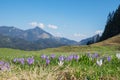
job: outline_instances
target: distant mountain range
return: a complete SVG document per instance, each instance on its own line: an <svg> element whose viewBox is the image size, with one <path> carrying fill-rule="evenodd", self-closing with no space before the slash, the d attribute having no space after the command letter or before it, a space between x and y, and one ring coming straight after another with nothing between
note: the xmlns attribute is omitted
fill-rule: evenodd
<svg viewBox="0 0 120 80"><path fill-rule="evenodd" d="M32 28L34 29L23 30L13 27L4 26L0 26L0 47L7 47L20 49L29 50L37 50L47 48L56 47L70 45L78 45L78 42L74 41L75 40L70 40L65 38L59 37L55 37L49 33L38 27Z"/></svg>
<svg viewBox="0 0 120 80"><path fill-rule="evenodd" d="M87 45L95 43L100 40L100 34L97 34L89 38L84 39L79 42L80 45Z"/></svg>

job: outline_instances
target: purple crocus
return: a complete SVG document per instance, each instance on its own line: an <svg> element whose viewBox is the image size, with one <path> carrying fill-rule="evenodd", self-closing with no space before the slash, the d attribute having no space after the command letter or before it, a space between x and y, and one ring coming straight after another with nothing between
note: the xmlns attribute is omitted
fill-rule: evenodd
<svg viewBox="0 0 120 80"><path fill-rule="evenodd" d="M65 57L64 56L60 56L59 59L59 61L64 61Z"/></svg>
<svg viewBox="0 0 120 80"><path fill-rule="evenodd" d="M34 58L33 57L31 58L27 58L27 63L30 65L34 63Z"/></svg>
<svg viewBox="0 0 120 80"><path fill-rule="evenodd" d="M22 64L24 64L24 58L20 58L20 59L17 60Z"/></svg>
<svg viewBox="0 0 120 80"><path fill-rule="evenodd" d="M47 56L43 54L44 55L41 55L42 60L43 59L46 59Z"/></svg>
<svg viewBox="0 0 120 80"><path fill-rule="evenodd" d="M78 61L80 57L78 56L80 55L74 55L74 59Z"/></svg>
<svg viewBox="0 0 120 80"><path fill-rule="evenodd" d="M94 58L98 58L100 56L96 53L92 55L93 60Z"/></svg>
<svg viewBox="0 0 120 80"><path fill-rule="evenodd" d="M66 58L67 61L71 61L74 57L75 56L71 55Z"/></svg>
<svg viewBox="0 0 120 80"><path fill-rule="evenodd" d="M10 66L9 63L3 62L5 61L0 61L0 70L5 71L6 71L10 70Z"/></svg>
<svg viewBox="0 0 120 80"><path fill-rule="evenodd" d="M109 55L107 58L107 61L111 61L111 57Z"/></svg>
<svg viewBox="0 0 120 80"><path fill-rule="evenodd" d="M16 58L12 61L15 63L20 62L18 63L24 64L25 60L24 58Z"/></svg>
<svg viewBox="0 0 120 80"><path fill-rule="evenodd" d="M71 61L74 57L74 55L70 55L69 58Z"/></svg>
<svg viewBox="0 0 120 80"><path fill-rule="evenodd" d="M4 65L4 61L0 61L0 66Z"/></svg>
<svg viewBox="0 0 120 80"><path fill-rule="evenodd" d="M55 54L51 54L51 58L54 59L55 58Z"/></svg>
<svg viewBox="0 0 120 80"><path fill-rule="evenodd" d="M7 70L11 69L10 68L10 64L9 63L5 63L4 66L6 69Z"/></svg>
<svg viewBox="0 0 120 80"><path fill-rule="evenodd" d="M15 63L19 60L16 58L12 61Z"/></svg>
<svg viewBox="0 0 120 80"><path fill-rule="evenodd" d="M48 59L46 59L46 64L47 66L50 62L50 60Z"/></svg>

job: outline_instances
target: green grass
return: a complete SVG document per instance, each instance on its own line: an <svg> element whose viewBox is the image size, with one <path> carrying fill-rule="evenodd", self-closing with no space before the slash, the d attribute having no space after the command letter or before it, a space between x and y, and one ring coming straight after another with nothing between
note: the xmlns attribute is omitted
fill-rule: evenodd
<svg viewBox="0 0 120 80"><path fill-rule="evenodd" d="M118 46L64 46L64 47L48 49L43 50L39 51L27 51L17 50L5 48L0 48L0 60L2 60L10 63L11 67L11 70L9 71L0 71L0 80L8 80L6 79L15 80L120 80L120 75L119 77L120 71L120 60L115 57L116 53L118 53L120 52ZM88 52L92 53L96 53L100 54L100 57L98 58L102 58L104 56L111 56L112 58L112 59L109 63L106 59L101 67L96 64L96 59L92 60L86 56L86 52L87 54ZM74 53L77 54L79 54L80 58L78 62L75 60L69 62L65 61L63 66L62 67L58 66L58 56L63 55L67 56ZM21 57L27 58L32 56L34 56L35 60L35 63L32 65L28 65L26 62L25 65L22 65L18 63L14 63L12 62L14 58L23 58ZM53 53L57 55L57 58L51 61L50 65L46 66L45 61L40 58L41 55L44 54L48 55L53 54Z"/></svg>

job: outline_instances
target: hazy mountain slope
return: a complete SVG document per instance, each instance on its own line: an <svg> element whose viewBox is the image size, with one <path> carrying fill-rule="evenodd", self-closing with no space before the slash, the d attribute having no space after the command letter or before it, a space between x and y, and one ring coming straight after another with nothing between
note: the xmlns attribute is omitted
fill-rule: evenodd
<svg viewBox="0 0 120 80"><path fill-rule="evenodd" d="M88 45L94 43L96 43L98 40L99 42L100 36L101 35L97 34L89 38L84 39L79 42L80 45Z"/></svg>
<svg viewBox="0 0 120 80"><path fill-rule="evenodd" d="M32 28L34 29L23 30L13 27L1 26L0 29L1 38L0 39L0 43L1 47L6 47L15 48L27 50L35 50L48 48L57 47L71 45L77 45L78 43L76 41L67 39L66 38L58 37L60 38L52 36L51 34L38 27ZM6 40L8 40L8 39L9 37L10 42ZM21 46L25 45L24 46L24 47Z"/></svg>
<svg viewBox="0 0 120 80"><path fill-rule="evenodd" d="M36 43L29 42L23 39L17 38L13 38L6 36L4 36L0 34L0 47L5 48L12 48L16 49L29 50L37 50L42 49L44 48L40 45L34 44Z"/></svg>

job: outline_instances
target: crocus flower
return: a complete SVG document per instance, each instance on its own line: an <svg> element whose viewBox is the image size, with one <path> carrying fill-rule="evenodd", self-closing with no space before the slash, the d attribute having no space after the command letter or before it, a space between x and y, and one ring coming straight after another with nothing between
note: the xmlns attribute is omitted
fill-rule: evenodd
<svg viewBox="0 0 120 80"><path fill-rule="evenodd" d="M101 58L99 61L98 59L96 63L100 66L102 65L103 61Z"/></svg>
<svg viewBox="0 0 120 80"><path fill-rule="evenodd" d="M69 58L71 61L74 57L74 55L70 55Z"/></svg>
<svg viewBox="0 0 120 80"><path fill-rule="evenodd" d="M29 65L33 64L34 62L34 58L33 57L31 58L27 58L27 61Z"/></svg>
<svg viewBox="0 0 120 80"><path fill-rule="evenodd" d="M12 61L15 63L19 60L16 58Z"/></svg>
<svg viewBox="0 0 120 80"><path fill-rule="evenodd" d="M0 61L0 65L1 67L4 63L4 61Z"/></svg>
<svg viewBox="0 0 120 80"><path fill-rule="evenodd" d="M6 71L10 70L10 66L9 63L3 62L5 61L0 61L0 70L5 71Z"/></svg>
<svg viewBox="0 0 120 80"><path fill-rule="evenodd" d="M20 59L17 60L22 64L24 64L24 58L20 58Z"/></svg>
<svg viewBox="0 0 120 80"><path fill-rule="evenodd" d="M47 56L43 54L44 55L41 55L42 60L43 59L46 59Z"/></svg>
<svg viewBox="0 0 120 80"><path fill-rule="evenodd" d="M72 60L74 56L72 55L71 55L67 57L66 58L67 61L71 61Z"/></svg>
<svg viewBox="0 0 120 80"><path fill-rule="evenodd" d="M64 56L60 56L59 59L59 61L64 61L65 57L64 59Z"/></svg>
<svg viewBox="0 0 120 80"><path fill-rule="evenodd" d="M61 66L65 63L63 61L59 61L58 64L60 66Z"/></svg>
<svg viewBox="0 0 120 80"><path fill-rule="evenodd" d="M78 56L80 55L74 55L74 59L78 61L80 57Z"/></svg>
<svg viewBox="0 0 120 80"><path fill-rule="evenodd" d="M116 56L119 60L120 58L120 53L117 53Z"/></svg>
<svg viewBox="0 0 120 80"><path fill-rule="evenodd" d="M100 56L96 53L92 55L92 58L96 58Z"/></svg>
<svg viewBox="0 0 120 80"><path fill-rule="evenodd" d="M55 58L55 54L51 54L51 58L54 59Z"/></svg>
<svg viewBox="0 0 120 80"><path fill-rule="evenodd" d="M111 57L109 55L107 58L107 61L111 61Z"/></svg>
<svg viewBox="0 0 120 80"><path fill-rule="evenodd" d="M9 70L10 68L10 64L9 63L5 63L4 66L6 70Z"/></svg>
<svg viewBox="0 0 120 80"><path fill-rule="evenodd" d="M46 59L46 64L47 66L50 62L50 60L48 59Z"/></svg>

